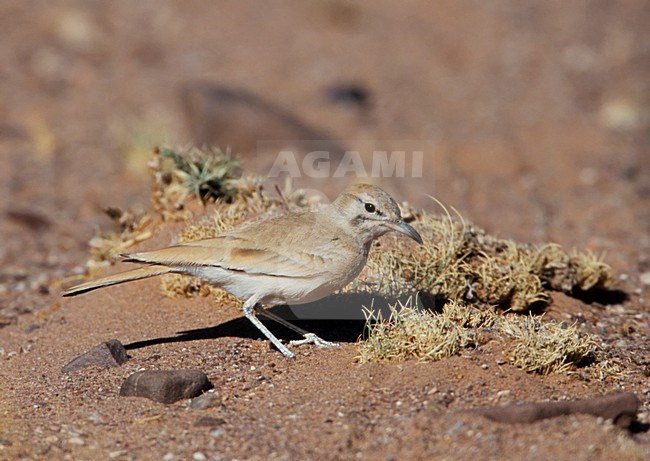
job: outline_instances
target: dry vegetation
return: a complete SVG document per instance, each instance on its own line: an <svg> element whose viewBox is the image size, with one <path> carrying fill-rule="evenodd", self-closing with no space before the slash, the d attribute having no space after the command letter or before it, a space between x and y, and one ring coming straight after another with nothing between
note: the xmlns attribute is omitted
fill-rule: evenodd
<svg viewBox="0 0 650 461"><path fill-rule="evenodd" d="M544 374L565 372L591 358L595 351L595 343L586 335L579 333L575 326L528 316L514 315L500 315L495 311L478 309L461 301L448 301L440 313L435 313L421 307L410 298L406 303L399 303L391 307L391 316L388 320L376 317L368 311L368 336L359 346L359 362L394 362L410 358L425 361L435 361L458 354L461 349L479 347L488 337L507 342L506 359L512 364L526 371Z"/></svg>
<svg viewBox="0 0 650 461"><path fill-rule="evenodd" d="M371 361L392 362L413 358L420 360L437 360L457 354L462 348L475 347L478 343L475 329L481 326L488 327L495 323L497 316L489 311L482 311L462 303L452 301L447 304L441 313L437 314L417 306L417 302L410 298L406 303L399 302L391 308L391 315L389 319L383 319L367 309L368 336L359 346L359 361L363 363Z"/></svg>
<svg viewBox="0 0 650 461"><path fill-rule="evenodd" d="M549 302L549 290L568 292L613 288L614 277L610 267L591 253L567 252L556 244L537 246L495 238L463 220L458 213L455 219L443 205L444 216L436 216L413 209L403 203L404 216L423 236L425 243L415 247L404 239L390 235L374 243L366 269L344 291L376 294L391 298L406 293L418 293L418 301L394 305L390 319L382 319L368 313L368 335L359 346L359 361L437 360L457 354L461 349L480 345L481 329L494 330L507 345L509 362L527 371L540 373L563 372L593 356L595 348L592 340L579 334L575 327L520 314L529 312L532 307ZM229 152L191 148L180 151L168 149L156 150L150 165L153 177L152 210L142 216L111 210L119 229L91 240L92 258L88 266L91 275L97 266L107 264L129 247L151 236L154 224L169 220L182 221L187 224L178 240L189 241L216 236L233 227L292 209L314 208L321 205L288 185L281 191L270 193L262 188L262 178L244 173ZM162 277L162 292L168 296L214 296L219 300L238 301L222 290L188 277L170 275ZM196 221L195 214L204 216Z"/></svg>
<svg viewBox="0 0 650 461"><path fill-rule="evenodd" d="M528 372L537 372L543 374L564 372L586 360L594 353L595 343L588 336L580 334L575 326L552 321L543 322L541 318L530 317L512 318L506 317L499 322L499 329L512 338L512 344L507 354L509 361L518 367Z"/></svg>

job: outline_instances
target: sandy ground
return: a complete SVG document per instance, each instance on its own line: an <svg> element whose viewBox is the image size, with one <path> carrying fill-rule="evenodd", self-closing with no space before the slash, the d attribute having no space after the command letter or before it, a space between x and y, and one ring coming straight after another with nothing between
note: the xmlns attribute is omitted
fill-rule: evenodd
<svg viewBox="0 0 650 461"><path fill-rule="evenodd" d="M25 2L1 3L0 82L0 334L0 459L487 459L648 459L649 353L650 196L648 30L649 7L646 1L524 2L391 2L387 1L227 2L210 5L193 1ZM387 146L425 146L424 178L389 179L383 184L401 199L435 210L424 194L430 194L494 234L527 242L550 242L604 253L620 278L618 291L580 299L555 294L547 315L564 320L578 320L624 368L616 377L586 381L581 374L532 376L500 362L502 351L490 345L435 364L357 365L355 343L362 326L353 322L315 322L306 326L344 345L334 351L300 347L296 361L288 361L266 344L233 306L215 306L205 299L181 301L163 298L155 280L114 288L76 299L61 301L56 283L85 263L88 239L111 224L100 210L107 206L143 209L149 204L149 183L144 152L162 142L231 145L253 169L263 161L253 147L258 139L310 136L338 139L351 149ZM530 425L512 426L456 414L457 410L485 405L587 397L628 389L641 399L638 432L630 433L588 416L567 416ZM117 396L122 379L140 369L199 368L213 381L219 404L205 410L192 410L186 402L168 405ZM66 375L59 369L72 358L110 337L126 344L131 360L117 369L90 369ZM248 91L257 98L252 106L204 96L201 87ZM354 84L368 94L363 104L336 102L331 88ZM335 195L337 183L301 183ZM154 241L165 243L172 239L172 230L162 228Z"/></svg>

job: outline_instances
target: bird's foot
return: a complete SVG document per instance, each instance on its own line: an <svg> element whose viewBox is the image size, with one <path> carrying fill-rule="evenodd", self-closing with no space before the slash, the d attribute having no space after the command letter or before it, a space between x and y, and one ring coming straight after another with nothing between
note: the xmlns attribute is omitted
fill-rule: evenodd
<svg viewBox="0 0 650 461"><path fill-rule="evenodd" d="M306 344L313 344L319 347L329 348L332 347L337 347L340 345L336 343L324 340L313 333L304 333L304 339L300 340L293 340L288 343L292 346L298 346Z"/></svg>

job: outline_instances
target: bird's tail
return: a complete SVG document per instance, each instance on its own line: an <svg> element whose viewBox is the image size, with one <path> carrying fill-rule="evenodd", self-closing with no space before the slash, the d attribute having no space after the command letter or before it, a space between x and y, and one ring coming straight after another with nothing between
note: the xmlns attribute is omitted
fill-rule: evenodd
<svg viewBox="0 0 650 461"><path fill-rule="evenodd" d="M78 285L65 290L61 295L68 297L73 296L104 287L131 281L152 277L168 273L173 271L171 267L153 265L135 269L105 277Z"/></svg>

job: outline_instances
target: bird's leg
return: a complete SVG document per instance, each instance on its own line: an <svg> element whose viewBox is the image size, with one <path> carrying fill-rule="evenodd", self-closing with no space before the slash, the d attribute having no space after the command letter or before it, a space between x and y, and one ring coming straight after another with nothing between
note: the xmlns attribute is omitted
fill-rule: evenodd
<svg viewBox="0 0 650 461"><path fill-rule="evenodd" d="M279 316L263 309L256 308L254 309L261 315L277 322L289 329L290 329L304 337L304 339L290 341L290 345L295 346L306 344L313 344L320 347L336 347L339 345L333 342L327 341L314 334L296 326Z"/></svg>
<svg viewBox="0 0 650 461"><path fill-rule="evenodd" d="M256 297L251 297L243 305L244 316L253 323L272 343L275 347L287 357L293 358L296 356L272 334L255 315L255 308L257 301Z"/></svg>

